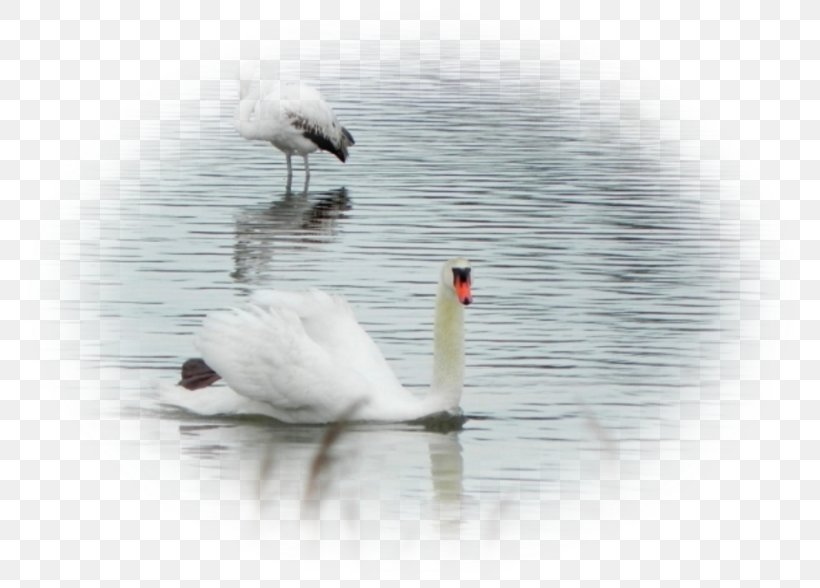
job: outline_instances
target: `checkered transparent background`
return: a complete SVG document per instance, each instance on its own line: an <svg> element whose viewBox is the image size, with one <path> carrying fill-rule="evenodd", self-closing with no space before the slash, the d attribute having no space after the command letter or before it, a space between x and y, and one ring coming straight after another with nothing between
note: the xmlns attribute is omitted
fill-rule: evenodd
<svg viewBox="0 0 820 588"><path fill-rule="evenodd" d="M0 400L0 585L157 585L161 580L196 585L245 585L278 578L284 583L369 585L442 580L443 584L561 579L567 585L806 586L820 581L820 450L818 380L820 217L820 5L810 2L553 2L483 2L460 3L258 3L25 2L0 5L0 179L3 183L0 372L5 384ZM698 413L685 421L679 446L659 449L635 477L591 483L558 503L487 505L479 521L450 536L434 523L410 519L389 521L364 513L354 522L330 514L315 522L260 519L257 507L223 491L175 478L173 467L140 451L140 431L125 429L112 417L118 396L136 385L96 371L93 361L100 340L117 337L95 314L101 291L97 255L104 225L117 225L116 204L106 183L134 163L140 140L156 132L163 110L198 92L203 80L219 80L240 60L276 56L291 63L319 59L324 68L372 49L406 61L445 53L479 58L490 70L502 58L561 65L562 76L588 84L611 80L626 98L639 98L648 119L658 120L667 136L680 137L683 154L701 164L704 177L721 179L720 214L727 232L727 262L740 267L739 310L726 319L738 335L720 354L720 395L706 394Z"/></svg>

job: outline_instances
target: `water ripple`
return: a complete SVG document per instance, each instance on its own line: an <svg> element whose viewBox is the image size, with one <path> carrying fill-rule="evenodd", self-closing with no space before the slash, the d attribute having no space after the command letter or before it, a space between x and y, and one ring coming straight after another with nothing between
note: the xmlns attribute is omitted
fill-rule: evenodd
<svg viewBox="0 0 820 588"><path fill-rule="evenodd" d="M661 139L649 140L639 126L601 116L611 105L594 108L560 100L524 82L511 87L440 78L408 81L384 75L361 76L351 97L332 85L326 96L358 141L346 166L325 154L312 155L312 184L307 192L284 193L284 157L272 147L239 139L231 127L232 100L214 101L217 107L184 124L170 125L144 150L138 173L119 182L119 217L103 246L104 315L116 318L122 338L102 348L102 361L174 379L176 366L193 352L190 336L204 313L236 303L255 288L316 286L345 294L404 382L422 388L429 382L434 283L441 260L464 254L474 263L475 303L468 311L468 386L462 402L467 413L493 421L467 421L461 442L483 465L477 477L530 479L550 465L505 463L502 456L527 455L533 447L565 442L583 449L592 436L576 408L580 398L612 435L634 436L635 421L657 419L659 407L676 406L682 389L695 380L706 343L716 340L721 294L721 245L717 221L702 215L703 182L682 172L680 162L658 159ZM224 445L209 441L204 453L224 453Z"/></svg>

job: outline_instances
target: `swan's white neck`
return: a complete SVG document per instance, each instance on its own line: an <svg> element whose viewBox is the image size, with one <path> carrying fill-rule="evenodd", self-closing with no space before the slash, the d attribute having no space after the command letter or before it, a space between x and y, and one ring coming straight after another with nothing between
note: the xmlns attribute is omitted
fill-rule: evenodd
<svg viewBox="0 0 820 588"><path fill-rule="evenodd" d="M437 295L434 334L434 359L432 393L436 400L436 404L441 406L443 410L449 410L459 406L464 380L464 310L454 294L446 285L440 283Z"/></svg>

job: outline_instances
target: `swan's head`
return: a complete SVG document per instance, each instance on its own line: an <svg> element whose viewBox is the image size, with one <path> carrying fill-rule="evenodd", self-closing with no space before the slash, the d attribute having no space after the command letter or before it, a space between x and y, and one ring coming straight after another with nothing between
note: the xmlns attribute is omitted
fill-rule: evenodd
<svg viewBox="0 0 820 588"><path fill-rule="evenodd" d="M448 261L443 265L441 276L441 284L451 291L462 305L468 305L472 303L471 280L471 267L468 260L461 258L456 258Z"/></svg>

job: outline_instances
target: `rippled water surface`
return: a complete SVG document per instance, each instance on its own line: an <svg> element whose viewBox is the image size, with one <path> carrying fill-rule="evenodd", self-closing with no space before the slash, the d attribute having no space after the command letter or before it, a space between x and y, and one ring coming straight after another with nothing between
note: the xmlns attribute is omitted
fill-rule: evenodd
<svg viewBox="0 0 820 588"><path fill-rule="evenodd" d="M236 92L228 82L214 86L202 102L183 102L180 119L164 122L157 137L144 140L139 170L119 181L117 220L102 251L105 280L103 313L118 335L102 349L104 366L119 367L141 385L123 394L121 418L140 421L145 444L179 461L184 475L197 479L242 479L271 501L300 499L326 428L283 425L267 419L204 419L183 414L157 401L156 383L176 380L181 361L195 354L191 335L207 312L236 304L256 288L314 286L345 294L405 385L421 388L430 382L433 296L440 262L460 254L473 262L475 304L467 310L467 382L461 407L469 418L461 431L436 432L417 425L354 425L342 432L320 491L354 498L369 497L405 508L462 506L490 498L547 492L580 470L610 459L639 459L636 442L677 436L676 416L689 388L698 385L700 359L715 336L720 301L717 224L704 213L702 183L676 160L675 148L614 101L581 100L561 84L483 81L467 72L408 76L363 66L355 74L317 83L357 142L346 165L324 152L311 155L312 179L307 191L301 191L301 165L295 165L294 191L286 192L284 156L269 145L241 140L231 125Z"/></svg>

